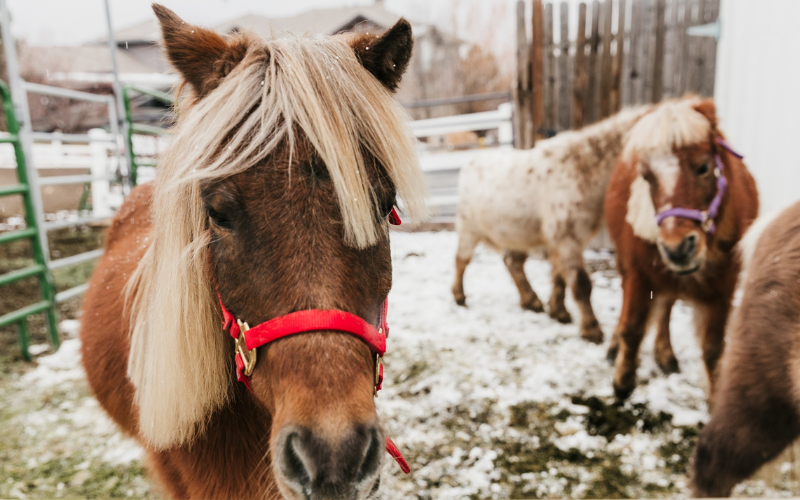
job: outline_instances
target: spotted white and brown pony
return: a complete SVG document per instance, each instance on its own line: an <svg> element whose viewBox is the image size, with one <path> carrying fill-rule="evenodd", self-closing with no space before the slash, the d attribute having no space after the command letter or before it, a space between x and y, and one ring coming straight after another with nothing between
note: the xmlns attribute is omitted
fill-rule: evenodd
<svg viewBox="0 0 800 500"><path fill-rule="evenodd" d="M658 365L666 372L676 371L678 366L670 341L669 331L670 311L679 298L693 305L697 331L710 384L709 396L713 397L717 364L724 347L724 334L741 263L734 248L758 213L758 196L755 183L740 157L726 142L719 128L713 101L689 97L663 102L642 118L631 130L619 162L612 175L605 203L606 224L616 249L618 271L622 277L623 301L620 317L609 351L609 359L615 361L614 391L619 398L627 398L634 389L639 350L649 321L658 327L655 354Z"/></svg>
<svg viewBox="0 0 800 500"><path fill-rule="evenodd" d="M170 498L364 499L377 489L386 445L372 394L379 388L386 337L386 298L392 281L388 226L396 196L401 196L412 220L425 218L424 183L406 116L393 95L413 51L410 25L403 19L382 35L266 39L244 32L225 36L185 23L165 7L155 5L167 56L184 80L184 95L168 151L162 157L156 182L135 188L114 219L103 256L85 299L81 333L83 363L96 398L119 426L144 446L151 469Z"/></svg>
<svg viewBox="0 0 800 500"><path fill-rule="evenodd" d="M563 324L571 322L571 316L564 306L566 286L571 289L581 313L580 335L591 342L602 343L603 335L590 301L592 285L584 264L583 253L585 246L602 225L603 201L610 176L622 148L625 135L649 107L624 110L611 118L577 131L564 132L553 138L538 142L535 148L527 151L511 150L488 152L480 155L462 170L459 181L459 201L456 223L459 240L456 258L455 280L452 289L456 303L465 305L463 278L476 246L483 243L504 253L504 261L519 291L521 307L538 312L544 311L543 305L525 276L524 265L530 251L540 248L547 250L552 269L553 287L549 302L549 315Z"/></svg>

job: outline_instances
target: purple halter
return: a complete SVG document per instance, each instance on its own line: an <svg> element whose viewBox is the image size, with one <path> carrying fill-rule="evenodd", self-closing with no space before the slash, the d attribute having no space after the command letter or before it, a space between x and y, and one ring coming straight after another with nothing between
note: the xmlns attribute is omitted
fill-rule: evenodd
<svg viewBox="0 0 800 500"><path fill-rule="evenodd" d="M656 215L656 220L658 227L667 217L677 217L689 219L699 222L705 231L712 236L715 232L715 225L714 221L718 214L722 201L727 189L727 181L723 174L724 165L719 154L716 154L714 159L715 163L714 175L717 177L717 192L706 211L678 207L668 209L661 212ZM734 150L726 141L721 138L717 138L716 142L723 148L738 159L743 159L743 156Z"/></svg>

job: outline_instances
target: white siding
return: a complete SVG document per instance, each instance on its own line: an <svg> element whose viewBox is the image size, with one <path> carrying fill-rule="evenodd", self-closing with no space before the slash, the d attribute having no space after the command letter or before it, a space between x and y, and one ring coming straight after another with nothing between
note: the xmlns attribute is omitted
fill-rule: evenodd
<svg viewBox="0 0 800 500"><path fill-rule="evenodd" d="M800 0L722 0L721 11L722 32L718 52L715 97L722 128L735 148L745 155L745 161L758 183L762 214L778 209L800 199L800 32L797 23L800 18Z"/></svg>

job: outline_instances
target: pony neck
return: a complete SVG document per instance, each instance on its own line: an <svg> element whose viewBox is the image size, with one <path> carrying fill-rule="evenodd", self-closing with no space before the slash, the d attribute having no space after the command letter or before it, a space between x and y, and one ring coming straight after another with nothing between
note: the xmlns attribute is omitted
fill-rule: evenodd
<svg viewBox="0 0 800 500"><path fill-rule="evenodd" d="M598 122L578 130L570 135L570 142L574 142L576 146L582 143L589 145L597 163L594 170L596 174L606 178L610 176L624 147L628 133L638 120L652 109L652 104L633 108L626 108L616 114Z"/></svg>

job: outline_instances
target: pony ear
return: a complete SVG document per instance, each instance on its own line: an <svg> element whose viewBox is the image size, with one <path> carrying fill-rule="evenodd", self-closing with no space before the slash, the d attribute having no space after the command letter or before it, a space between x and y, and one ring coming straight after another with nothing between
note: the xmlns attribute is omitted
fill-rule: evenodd
<svg viewBox="0 0 800 500"><path fill-rule="evenodd" d="M162 5L153 3L152 8L160 23L164 48L171 63L187 83L191 85L198 97L202 97L217 87L225 76L243 59L247 48L245 43L241 40L230 43L216 32L186 23L172 11Z"/></svg>
<svg viewBox="0 0 800 500"><path fill-rule="evenodd" d="M701 114L708 120L711 125L712 129L716 129L718 122L714 100L710 98L708 98L695 105L694 109Z"/></svg>
<svg viewBox="0 0 800 500"><path fill-rule="evenodd" d="M405 18L401 18L393 27L380 36L362 35L355 37L351 42L351 46L363 66L371 73L387 88L392 92L396 91L403 74L406 70L412 54L413 46L413 41L411 25Z"/></svg>

